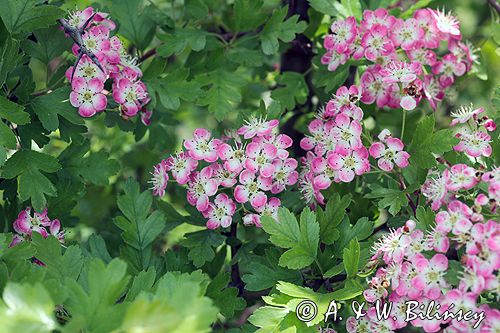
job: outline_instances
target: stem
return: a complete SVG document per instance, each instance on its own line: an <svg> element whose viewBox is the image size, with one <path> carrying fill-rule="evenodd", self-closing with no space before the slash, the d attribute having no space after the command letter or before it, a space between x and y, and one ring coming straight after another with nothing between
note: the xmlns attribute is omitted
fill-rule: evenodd
<svg viewBox="0 0 500 333"><path fill-rule="evenodd" d="M322 277L324 276L324 272L322 267L319 262L317 258L315 258L315 262L317 265L321 273Z"/></svg>
<svg viewBox="0 0 500 333"><path fill-rule="evenodd" d="M238 288L239 292L239 295L242 295L244 289L244 285L241 279L240 275L239 266L236 261L231 267L231 285ZM232 223L228 237L237 239L237 229L238 223ZM235 242L231 242L231 258L234 258L237 252L241 246L241 244L235 244Z"/></svg>
<svg viewBox="0 0 500 333"><path fill-rule="evenodd" d="M404 133L405 129L406 115L406 110L403 110L403 116L401 132L401 140L404 141Z"/></svg>

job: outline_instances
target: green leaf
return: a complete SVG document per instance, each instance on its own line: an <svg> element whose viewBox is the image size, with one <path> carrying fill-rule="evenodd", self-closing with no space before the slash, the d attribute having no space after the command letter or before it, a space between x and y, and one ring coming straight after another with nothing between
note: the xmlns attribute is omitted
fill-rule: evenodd
<svg viewBox="0 0 500 333"><path fill-rule="evenodd" d="M156 278L156 272L154 267L152 267L147 270L139 272L139 274L134 277L132 284L126 296L125 301L132 301L142 292L150 292L153 288Z"/></svg>
<svg viewBox="0 0 500 333"><path fill-rule="evenodd" d="M49 294L41 284L19 284L8 282L3 293L3 303L0 303L0 326L4 332L42 333L49 333L58 328L58 325L54 315L55 304L51 299Z"/></svg>
<svg viewBox="0 0 500 333"><path fill-rule="evenodd" d="M109 184L109 178L117 173L120 169L117 161L113 159L109 159L109 154L103 150L96 152L89 152L90 148L90 144L89 141L84 141L80 143L73 143L66 148L59 156L59 161L63 166L65 172L70 172L88 182L98 185L104 186Z"/></svg>
<svg viewBox="0 0 500 333"><path fill-rule="evenodd" d="M430 231L430 228L435 224L434 219L435 221L435 215L436 215L433 210L429 207L426 208L422 206L418 206L416 210L416 215L417 223L416 228L420 229L423 231Z"/></svg>
<svg viewBox="0 0 500 333"><path fill-rule="evenodd" d="M279 41L280 40L286 43L290 42L294 39L296 34L303 32L307 28L307 24L302 21L299 22L299 15L294 15L285 20L288 10L288 5L274 11L270 19L268 20L260 34L261 45L263 52L267 55L278 53Z"/></svg>
<svg viewBox="0 0 500 333"><path fill-rule="evenodd" d="M349 75L349 65L345 64L340 66L333 72L327 70L326 66L320 65L318 57L318 69L312 72L312 81L314 86L320 87L324 87L324 92L329 93L339 87L345 82Z"/></svg>
<svg viewBox="0 0 500 333"><path fill-rule="evenodd" d="M333 4L335 0L308 0L309 3L311 7L318 11L322 13L333 17L337 15L339 13L338 12L334 4Z"/></svg>
<svg viewBox="0 0 500 333"><path fill-rule="evenodd" d="M330 278L337 275L341 274L344 270L344 264L342 263L340 263L327 270L323 276L326 278Z"/></svg>
<svg viewBox="0 0 500 333"><path fill-rule="evenodd" d="M2 8L0 15L8 31L12 34L18 34L24 32L29 32L35 29L42 28L55 24L57 19L64 15L64 11L57 7L50 5L40 5L40 0L0 0L0 8Z"/></svg>
<svg viewBox="0 0 500 333"><path fill-rule="evenodd" d="M170 56L173 54L180 54L187 48L194 51L200 51L204 49L206 44L206 39L207 35L206 32L192 27L186 27L184 28L178 28L172 33L160 35L157 37L164 43L157 48L158 55L166 57Z"/></svg>
<svg viewBox="0 0 500 333"><path fill-rule="evenodd" d="M122 236L126 244L141 252L150 246L155 239L161 232L165 225L164 215L158 210L149 215L152 203L152 194L148 191L140 192L138 183L129 178L125 183L124 190L125 194L118 197L117 202L119 208L124 216L117 217L114 222L123 231Z"/></svg>
<svg viewBox="0 0 500 333"><path fill-rule="evenodd" d="M410 164L414 163L419 167L424 169L433 167L436 163L433 153L439 155L452 150L454 145L458 144L459 140L454 137L452 130L448 129L441 130L434 133L434 128L435 124L434 115L426 116L418 123L411 143L408 150L411 156L410 159Z"/></svg>
<svg viewBox="0 0 500 333"><path fill-rule="evenodd" d="M28 113L24 111L24 107L20 105L9 100L2 96L0 96L0 118L4 119L16 124L21 125L28 124L30 120L30 117Z"/></svg>
<svg viewBox="0 0 500 333"><path fill-rule="evenodd" d="M211 331L210 325L217 320L218 311L209 298L202 295L202 289L199 282L194 281L188 274L182 274L177 276L169 272L162 277L158 284L158 288L154 294L148 293L141 293L127 309L120 331L127 332L158 332L181 333L187 332L200 333Z"/></svg>
<svg viewBox="0 0 500 333"><path fill-rule="evenodd" d="M137 47L141 50L144 50L150 43L155 34L156 23L153 17L154 8L150 5L144 6L144 0L123 0L118 2L109 0L105 2L110 9L114 20L116 18L120 24L118 32L128 39Z"/></svg>
<svg viewBox="0 0 500 333"><path fill-rule="evenodd" d="M18 62L21 58L19 51L19 41L8 37L5 42L1 47L0 68L0 85L3 85L7 77L7 74L13 70L17 66ZM5 15L2 9L1 15Z"/></svg>
<svg viewBox="0 0 500 333"><path fill-rule="evenodd" d="M242 279L245 283L245 289L249 291L258 291L267 289L272 287L279 281L284 281L298 284L302 281L302 277L299 271L295 270L292 270L278 266L280 254L278 248L270 248L265 251L265 256L252 256L252 258L248 265L248 273L243 275Z"/></svg>
<svg viewBox="0 0 500 333"><path fill-rule="evenodd" d="M36 38L36 42L30 39L26 39L21 45L23 49L32 57L39 60L46 65L67 50L71 48L72 43L71 39L66 37L63 31L58 28L57 26L47 28L39 29L33 32L33 33Z"/></svg>
<svg viewBox="0 0 500 333"><path fill-rule="evenodd" d="M179 108L181 100L192 102L196 100L202 92L197 81L194 80L188 81L189 71L187 68L182 68L168 74L160 79L155 80L148 84L153 90L157 92L158 98L160 102L165 108L175 110Z"/></svg>
<svg viewBox="0 0 500 333"><path fill-rule="evenodd" d="M372 199L377 198L382 198L378 203L379 208L387 208L388 206L388 210L394 217L400 211L402 207L408 206L408 200L405 192L399 189L395 189L385 188L377 184L369 184L368 186L372 192L363 197Z"/></svg>
<svg viewBox="0 0 500 333"><path fill-rule="evenodd" d="M418 0L418 1L411 5L406 11L401 14L401 18L405 19L411 17L416 10L422 8L426 7L434 0Z"/></svg>
<svg viewBox="0 0 500 333"><path fill-rule="evenodd" d="M357 238L359 242L367 238L372 235L373 227L373 222L368 219L366 216L357 220L355 224L351 226L349 219L345 218L339 226L340 236L338 240L334 244L335 253L342 253L343 249L347 246L352 239Z"/></svg>
<svg viewBox="0 0 500 333"><path fill-rule="evenodd" d="M24 111L24 107L20 105L9 100L2 96L0 96L0 118L16 124L21 125L29 123L30 117L28 113ZM16 136L12 131L7 124L0 120L0 146L7 147L5 148L15 149L17 144Z"/></svg>
<svg viewBox="0 0 500 333"><path fill-rule="evenodd" d="M124 303L118 304L116 303L125 290L129 280L127 273L127 265L121 259L114 259L107 266L100 259L93 259L82 273L82 277L76 282L74 279L66 278L64 283L66 291L69 296L64 305L67 310L72 314L68 324L76 332L84 331L93 332L110 332L117 328L122 321L124 310Z"/></svg>
<svg viewBox="0 0 500 333"><path fill-rule="evenodd" d="M203 0L185 0L184 5L185 11L185 15L189 17L192 17L196 19L200 19L205 18L208 14L208 8L206 4L205 4Z"/></svg>
<svg viewBox="0 0 500 333"><path fill-rule="evenodd" d="M202 85L209 87L204 92L199 100L199 105L208 105L208 111L215 115L216 119L220 121L224 119L235 107L242 99L241 91L240 90L244 83L244 79L235 72L229 72L222 68L220 68L214 71L197 76L196 80Z"/></svg>
<svg viewBox="0 0 500 333"><path fill-rule="evenodd" d="M36 211L42 211L46 205L46 195L54 197L57 193L56 189L52 183L42 172L51 173L58 171L61 167L56 158L49 155L30 150L18 150L12 157L7 160L2 176L7 179L12 179L17 177L18 185L18 194L21 201L31 199L31 202Z"/></svg>
<svg viewBox="0 0 500 333"><path fill-rule="evenodd" d="M322 241L326 244L332 244L339 238L340 234L338 228L337 228L344 218L346 214L346 210L349 206L352 200L352 196L349 194L341 197L337 192L333 196L328 199L324 212L320 207L317 211L318 220L320 227L320 237Z"/></svg>
<svg viewBox="0 0 500 333"><path fill-rule="evenodd" d="M359 0L341 0L341 4L342 6L345 10L346 17L349 16L354 16L358 21L362 19L362 9L361 4Z"/></svg>
<svg viewBox="0 0 500 333"><path fill-rule="evenodd" d="M88 248L88 250L90 254L89 256L94 258L98 258L102 260L106 263L109 263L112 259L107 249L104 239L100 235L92 234L89 238L87 242Z"/></svg>
<svg viewBox="0 0 500 333"><path fill-rule="evenodd" d="M69 95L72 89L68 86L64 86L52 92L34 99L31 103L32 108L40 120L44 128L50 131L55 131L59 126L59 116L60 116L66 119L71 123L79 125L84 124L83 118L78 115L77 109L72 106L69 102Z"/></svg>
<svg viewBox="0 0 500 333"><path fill-rule="evenodd" d="M285 109L289 110L293 110L296 104L304 104L307 100L308 92L308 88L304 78L303 74L289 71L287 71L278 76L276 80L278 84L278 87L272 91L271 96L273 99L278 100Z"/></svg>
<svg viewBox="0 0 500 333"><path fill-rule="evenodd" d="M186 239L182 241L182 245L186 246L189 250L188 258L193 261L193 264L197 267L203 266L206 262L210 262L214 259L215 255L214 249L222 244L225 238L221 235L217 233L212 230L202 230L195 232L186 234L185 237Z"/></svg>
<svg viewBox="0 0 500 333"><path fill-rule="evenodd" d="M284 208L279 208L278 213L279 224L272 217L264 216L262 219L262 225L265 231L270 234L270 241L277 246L288 249L280 258L278 265L292 269L301 269L311 264L316 258L319 241L319 225L313 212L308 208L304 209L300 217L300 226L295 217L291 212Z"/></svg>
<svg viewBox="0 0 500 333"><path fill-rule="evenodd" d="M0 146L0 167L2 167L4 165L7 158L7 153L4 147Z"/></svg>
<svg viewBox="0 0 500 333"><path fill-rule="evenodd" d="M233 317L236 311L239 311L244 309L246 305L246 301L242 298L238 297L239 290L234 287L227 287L230 281L230 277L229 273L219 273L209 284L206 292L206 296L210 297L214 301L214 305L218 307L221 314L228 318Z"/></svg>
<svg viewBox="0 0 500 333"><path fill-rule="evenodd" d="M356 238L355 238L350 241L348 246L343 249L343 264L347 274L347 278L351 278L357 274L360 257L360 247L359 243Z"/></svg>
<svg viewBox="0 0 500 333"><path fill-rule="evenodd" d="M263 1L261 0L236 0L234 4L234 23L236 31L248 31L253 30L265 22L266 18L262 11Z"/></svg>

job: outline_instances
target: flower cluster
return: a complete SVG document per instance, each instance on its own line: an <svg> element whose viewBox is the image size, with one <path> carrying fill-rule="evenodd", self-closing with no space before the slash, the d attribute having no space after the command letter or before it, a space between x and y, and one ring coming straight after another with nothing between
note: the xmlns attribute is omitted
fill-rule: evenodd
<svg viewBox="0 0 500 333"><path fill-rule="evenodd" d="M187 201L207 218L207 228L229 227L239 203L246 214L243 218L244 223L260 226L260 216L265 215L276 216L280 201L277 197L272 197L298 181L297 161L289 156L287 149L292 145L292 138L283 134L274 134L274 130L280 123L276 120L267 121L262 119L252 118L236 132L231 132L220 138L213 138L211 132L203 128L195 129L192 139L183 141L185 151L169 157L156 165L152 174L153 193L158 196L163 196L170 177L168 172L178 184L187 185Z"/></svg>
<svg viewBox="0 0 500 333"><path fill-rule="evenodd" d="M70 101L73 106L78 108L81 117L90 117L106 109L108 92L105 88L105 84L109 77L112 81L112 96L115 102L119 104L119 110L124 118L134 117L141 110L141 119L145 125L149 124L151 112L145 108L150 99L145 84L140 80L142 73L137 65L137 61L127 54L120 40L115 36L110 36L110 32L116 28L114 22L108 19L105 13L95 13L93 7L89 7L84 10L71 13L68 22L71 27L80 29L85 28L82 38L83 46L94 55L96 59L91 59L87 54L83 54L75 66L71 66L66 72L67 79L71 81L72 91L70 95ZM81 46L75 43L72 48L74 55L78 57L81 52ZM86 27L84 24L90 20Z"/></svg>
<svg viewBox="0 0 500 333"><path fill-rule="evenodd" d="M14 230L17 234L14 235L10 246L14 246L24 240L29 240L33 232L38 233L45 238L51 235L55 236L62 244L64 241L64 233L61 229L61 222L57 219L51 220L48 216L47 209L40 213L34 212L32 215L30 206L20 212L16 220L14 221L13 226Z"/></svg>
<svg viewBox="0 0 500 333"><path fill-rule="evenodd" d="M399 19L389 14L386 9L380 8L374 11L368 10L364 11L362 20L358 23L354 17L335 21L331 26L331 33L324 38L324 46L327 51L322 57L321 62L328 66L328 70L334 71L350 59L357 60L363 59L372 63L361 76L361 86L363 90L361 101L366 104L376 103L377 107L403 108L407 110L414 109L424 96L433 108L443 99L446 89L454 83L455 78L463 75L470 70L475 59L469 44L462 42L458 21L452 16L442 11L430 9L418 9L410 19ZM448 52L440 57L435 50L440 47L441 41L447 41Z"/></svg>
<svg viewBox="0 0 500 333"><path fill-rule="evenodd" d="M455 151L463 152L469 156L475 158L483 156L488 158L492 152L492 148L490 144L491 138L487 132L491 132L496 130L496 125L494 121L486 116L480 116L484 111L483 107L475 109L472 105L469 106L463 106L450 114L454 118L450 124L456 129L456 137L460 139L459 144L454 147Z"/></svg>
<svg viewBox="0 0 500 333"><path fill-rule="evenodd" d="M385 321L376 321L374 306L367 312L367 316L360 321L350 318L347 323L348 332L361 332L363 327L371 331L379 331L390 332L405 327L408 323L404 321L407 301L416 301L420 304L440 304L429 312L433 319L416 319L410 322L413 326L422 327L425 332L438 332L443 325L447 325L446 332L491 332L493 325L498 325L499 311L485 304L479 305L480 296L497 291L499 287L498 272L500 265L500 222L494 217L497 210L498 190L500 183L500 169L482 172L464 164L449 165L440 175L433 174L422 188L423 194L433 199L432 209L439 210L435 216L435 225L429 230L425 231L416 228L416 223L410 220L403 226L385 235L375 244L373 261L383 261L364 293L364 298L372 305L378 300L391 302L397 314ZM485 318L477 328L476 322L443 317L446 310L451 310L458 305L455 311L485 312ZM449 271L457 268L450 267L450 258L457 257L455 264L462 263L461 271L450 273L459 279L449 279ZM484 186L480 186L481 181L488 184L488 193L483 193Z"/></svg>
<svg viewBox="0 0 500 333"><path fill-rule="evenodd" d="M356 175L362 175L370 170L369 155L377 160L379 167L385 171L392 171L395 165L401 168L408 167L409 154L403 150L405 145L399 138L393 138L388 130L383 130L379 136L380 142L373 143L369 150L364 145L361 138L362 134L362 126L363 112L357 104L362 94L362 90L356 85L349 88L343 86L339 88L334 96L308 125L309 134L304 137L300 143L301 148L307 151L306 157L302 158L302 167L299 186L307 202L311 204L317 202L324 205L324 198L321 191L330 187L333 182L351 182Z"/></svg>

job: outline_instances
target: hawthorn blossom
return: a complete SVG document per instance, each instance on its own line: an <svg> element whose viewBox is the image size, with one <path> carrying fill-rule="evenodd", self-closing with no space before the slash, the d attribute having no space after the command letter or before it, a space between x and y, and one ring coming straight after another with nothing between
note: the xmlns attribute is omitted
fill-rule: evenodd
<svg viewBox="0 0 500 333"><path fill-rule="evenodd" d="M212 139L211 132L203 128L199 128L194 131L193 135L193 139L184 141L184 146L188 151L189 156L198 161L203 160L210 163L214 162L218 159L217 150L220 140L216 139Z"/></svg>
<svg viewBox="0 0 500 333"><path fill-rule="evenodd" d="M209 204L209 197L215 195L218 189L218 185L216 180L212 177L213 173L213 169L208 165L199 172L195 172L191 175L188 183L187 198L188 202L192 205L196 207L198 211L203 212L208 208Z"/></svg>
<svg viewBox="0 0 500 333"><path fill-rule="evenodd" d="M475 169L464 164L456 164L450 168L443 171L443 176L445 180L446 188L450 191L457 191L463 189L468 190L472 188L477 184L478 180Z"/></svg>
<svg viewBox="0 0 500 333"><path fill-rule="evenodd" d="M62 244L64 241L64 233L61 229L61 225L58 219L51 220L48 216L48 212L46 207L41 213L35 212L31 214L31 207L28 207L19 213L17 218L13 224L14 231L19 234L13 236L12 242L9 246L13 246L24 240L29 240L34 232L39 234L46 238L50 235L55 236Z"/></svg>
<svg viewBox="0 0 500 333"><path fill-rule="evenodd" d="M93 78L88 81L80 77L75 77L72 83L72 88L73 90L70 94L70 103L79 109L79 114L83 117L90 117L101 111L105 110L107 103L107 98L102 92L104 88L103 82L97 78Z"/></svg>
<svg viewBox="0 0 500 333"><path fill-rule="evenodd" d="M354 150L350 150L341 148L337 150L333 153L327 158L329 166L333 169L338 171L338 175L340 180L344 182L351 182L354 178L355 175L360 175L369 171L370 167L368 159L368 150L364 147L362 147Z"/></svg>
<svg viewBox="0 0 500 333"><path fill-rule="evenodd" d="M250 117L252 118L248 119L242 127L238 129L237 134L242 135L246 139L250 139L255 136L259 136L257 137L268 135L272 133L273 129L277 127L280 121L276 120L272 120L268 121L264 118Z"/></svg>
<svg viewBox="0 0 500 333"><path fill-rule="evenodd" d="M369 152L371 156L377 159L378 166L383 170L389 172L393 170L395 164L400 168L406 168L409 164L408 160L410 156L407 152L403 150L404 146L403 142L400 139L391 137L386 140L385 144L381 142L376 142L369 148Z"/></svg>
<svg viewBox="0 0 500 333"><path fill-rule="evenodd" d="M272 182L271 178L267 178L249 170L243 170L239 176L239 182L240 184L235 187L234 194L235 200L239 203L244 203L249 201L253 208L257 208L261 207L265 205L267 201L267 197L264 191L269 191L272 187Z"/></svg>
<svg viewBox="0 0 500 333"><path fill-rule="evenodd" d="M392 27L390 36L394 46L400 46L404 50L408 50L415 49L418 44L425 34L423 29L418 24L417 20L411 18L406 20L398 19Z"/></svg>
<svg viewBox="0 0 500 333"><path fill-rule="evenodd" d="M457 134L457 136L460 140L459 144L453 147L454 151L463 152L472 157L478 157L483 156L487 157L491 155L492 151L492 148L490 144L491 138L487 133L480 131L475 131L471 133L466 132Z"/></svg>
<svg viewBox="0 0 500 333"><path fill-rule="evenodd" d="M159 164L155 165L152 173L152 179L149 181L152 185L153 195L158 196L164 196L166 188L168 184L169 177L168 173L169 167L167 160L162 160Z"/></svg>
<svg viewBox="0 0 500 333"><path fill-rule="evenodd" d="M130 117L135 116L142 106L144 100L148 99L148 95L146 86L140 81L133 82L126 78L121 78L115 82L113 93L113 98L116 102L120 104L120 108L122 112L125 116Z"/></svg>
<svg viewBox="0 0 500 333"><path fill-rule="evenodd" d="M325 48L330 50L334 50L339 53L345 53L354 40L356 36L356 20L352 15L344 20L338 20L333 23L331 27L332 34L330 34L325 37L324 44Z"/></svg>
<svg viewBox="0 0 500 333"><path fill-rule="evenodd" d="M451 35L451 37L460 37L459 21L449 13L446 13L444 9L442 10L430 10L436 22L436 26L441 33Z"/></svg>
<svg viewBox="0 0 500 333"><path fill-rule="evenodd" d="M224 228L231 226L232 218L236 210L236 206L233 200L229 198L226 194L220 192L215 198L213 203L209 203L207 210L205 212L205 216L208 217L207 228L211 229L215 229L221 226Z"/></svg>
<svg viewBox="0 0 500 333"><path fill-rule="evenodd" d="M294 158L289 158L285 160L277 160L273 161L274 170L271 176L273 180L271 191L274 194L282 192L286 186L290 186L295 184L298 180L299 175L296 170L298 163Z"/></svg>
<svg viewBox="0 0 500 333"><path fill-rule="evenodd" d="M191 174L196 168L198 165L198 161L194 159L184 152L182 152L175 156L171 156L166 160L168 168L171 172L173 177L178 183L182 185L187 183Z"/></svg>

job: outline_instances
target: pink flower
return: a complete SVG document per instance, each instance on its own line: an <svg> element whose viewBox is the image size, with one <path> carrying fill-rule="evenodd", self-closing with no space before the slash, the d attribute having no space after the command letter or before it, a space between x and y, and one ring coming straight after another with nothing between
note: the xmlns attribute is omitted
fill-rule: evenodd
<svg viewBox="0 0 500 333"><path fill-rule="evenodd" d="M97 78L90 79L88 82L83 78L79 77L75 77L72 83L72 88L73 90L70 94L70 101L73 106L79 108L79 114L83 117L90 117L105 109L107 104L107 99L105 95L101 93L104 87L102 81Z"/></svg>
<svg viewBox="0 0 500 333"><path fill-rule="evenodd" d="M469 292L464 292L458 289L453 289L448 291L441 302L442 309L449 309L450 312L455 312L461 310L464 314L468 311L477 312L477 307L476 303L477 295ZM459 332L471 332L469 325L466 321L451 320L451 326L459 330Z"/></svg>
<svg viewBox="0 0 500 333"><path fill-rule="evenodd" d="M113 98L117 103L121 104L120 107L125 116L130 117L135 116L143 104L142 101L148 99L148 95L147 90L145 86L142 82L138 81L134 82L126 78L122 78L115 81L113 89Z"/></svg>
<svg viewBox="0 0 500 333"><path fill-rule="evenodd" d="M310 135L306 135L300 142L301 149L307 150L311 150L318 145L320 145L324 141L326 136L328 136L332 127L332 123L330 122L325 123L322 119L314 119L309 123L308 128Z"/></svg>
<svg viewBox="0 0 500 333"><path fill-rule="evenodd" d="M337 147L341 147L343 149L357 149L362 147L362 143L361 138L362 128L360 123L355 120L351 121L351 119L345 114L341 113L335 117L335 124L336 126L332 128L330 133L337 141Z"/></svg>
<svg viewBox="0 0 500 333"><path fill-rule="evenodd" d="M74 74L74 78L80 77L88 81L95 78L99 79L101 82L105 82L107 78L107 74L100 69L91 59L86 56L88 55L83 55L79 62L76 70ZM67 69L65 75L69 82L73 73L74 67L72 66Z"/></svg>
<svg viewBox="0 0 500 333"><path fill-rule="evenodd" d="M334 170L328 165L327 159L320 157L315 157L311 164L311 169L314 173L313 186L318 190L322 190L326 189L331 186L332 179L334 179L336 175Z"/></svg>
<svg viewBox="0 0 500 333"><path fill-rule="evenodd" d="M432 201L431 208L434 210L438 210L441 206L447 199L448 193L446 186L446 180L442 177L430 173L427 179L422 186L421 190L423 195L430 201Z"/></svg>
<svg viewBox="0 0 500 333"><path fill-rule="evenodd" d="M394 51L394 46L391 40L387 36L388 29L383 25L375 25L362 36L361 44L365 50L365 57L369 60L375 62L379 59L389 56L390 59Z"/></svg>
<svg viewBox="0 0 500 333"><path fill-rule="evenodd" d="M165 196L165 190L168 184L169 177L168 173L169 167L167 160L163 160L153 168L152 177L150 181L152 185L153 195L158 196Z"/></svg>
<svg viewBox="0 0 500 333"><path fill-rule="evenodd" d="M371 104L376 102L377 107L381 108L388 104L391 94L392 90L400 89L394 84L388 84L383 82L383 76L379 73L381 69L380 65L376 64L374 66L368 67L361 77L360 82L361 80L362 93L361 102L367 104Z"/></svg>
<svg viewBox="0 0 500 333"><path fill-rule="evenodd" d="M8 246L13 246L26 239L30 239L33 232L39 233L42 237L46 238L50 235L54 235L61 243L64 242L64 233L61 229L61 226L59 220L50 220L46 209L41 213L34 212L33 217L31 214L31 208L27 207L26 209L21 211L13 224L13 229L20 235L14 235L11 244Z"/></svg>
<svg viewBox="0 0 500 333"><path fill-rule="evenodd" d="M461 202L457 200L452 200L448 205L448 211L441 211L437 214L435 219L436 223L436 230L444 234L448 234L451 230L456 235L468 232L471 229L472 225L471 221L469 219L472 215L472 210L468 206Z"/></svg>
<svg viewBox="0 0 500 333"><path fill-rule="evenodd" d="M220 164L218 163L214 163L210 165L213 171L213 178L217 180L218 185L228 188L229 188L235 185L237 181L236 176L237 178L237 174L236 172L232 172L228 170Z"/></svg>
<svg viewBox="0 0 500 333"><path fill-rule="evenodd" d="M141 111L140 115L141 121L145 126L149 126L151 123L151 119L153 112L153 111L142 108Z"/></svg>
<svg viewBox="0 0 500 333"><path fill-rule="evenodd" d="M264 142L259 140L260 141L254 141L248 144L246 148L246 154L247 158L245 162L245 167L249 170L254 173L259 172L262 177L269 177L273 174L275 167L272 163L277 154L277 150L276 146Z"/></svg>
<svg viewBox="0 0 500 333"><path fill-rule="evenodd" d="M363 30L368 30L372 29L375 25L383 25L386 29L390 30L396 21L396 18L393 16L388 14L387 10L384 8L378 8L374 11L368 10L363 11L363 19L361 22L361 26L365 29Z"/></svg>
<svg viewBox="0 0 500 333"><path fill-rule="evenodd" d="M183 185L187 183L191 174L196 168L199 162L192 158L186 153L183 152L174 156L170 156L167 160L168 170L170 170L174 179L180 184Z"/></svg>
<svg viewBox="0 0 500 333"><path fill-rule="evenodd" d="M265 205L267 201L267 195L262 191L267 191L271 189L272 185L272 181L271 178L266 178L259 175L249 170L244 170L239 174L239 179L240 185L236 186L234 193L235 200L239 203L244 203L249 201L253 208L257 208L261 207Z"/></svg>
<svg viewBox="0 0 500 333"><path fill-rule="evenodd" d="M258 207L255 210L260 214L248 214L243 217L243 223L246 225L254 225L257 227L261 227L261 217L265 216L269 216L273 218L278 222L278 209L281 205L281 201L277 198L271 197L264 206Z"/></svg>
<svg viewBox="0 0 500 333"><path fill-rule="evenodd" d="M444 91L443 89L437 80L433 75L424 75L423 87L423 91L424 95L429 102L430 106L435 110L437 107L437 102L441 102L444 98Z"/></svg>
<svg viewBox="0 0 500 333"><path fill-rule="evenodd" d="M216 151L218 156L224 163L224 167L231 172L239 173L243 168L246 157L245 154L245 150L241 147L233 147L226 143L220 143L217 147Z"/></svg>
<svg viewBox="0 0 500 333"><path fill-rule="evenodd" d="M277 149L276 157L283 160L288 158L289 154L288 150L287 149L292 146L293 142L293 141L288 135L284 134L280 134L276 135L268 135L263 137L265 143L269 144L274 145Z"/></svg>
<svg viewBox="0 0 500 333"><path fill-rule="evenodd" d="M424 35L419 39L419 44L426 48L434 49L439 47L440 35L436 26L434 17L431 9L420 9L414 12L414 18L417 22L420 28L424 31Z"/></svg>
<svg viewBox="0 0 500 333"><path fill-rule="evenodd" d="M208 208L209 202L209 197L215 195L217 191L218 187L217 181L211 177L213 172L211 167L207 166L200 171L192 174L188 183L187 198L188 202L192 205L196 207L198 211L203 212Z"/></svg>
<svg viewBox="0 0 500 333"><path fill-rule="evenodd" d="M245 125L238 129L237 133L244 136L245 139L249 139L255 136L263 136L271 134L274 128L275 128L279 125L279 121L274 119L274 120L267 121L263 118L252 117L247 121Z"/></svg>
<svg viewBox="0 0 500 333"><path fill-rule="evenodd" d="M454 126L460 124L464 124L468 122L468 121L472 119L476 119L479 114L484 112L484 108L474 108L472 104L469 106L462 106L457 109L456 110L451 112L450 115L453 119L450 125L450 126Z"/></svg>
<svg viewBox="0 0 500 333"><path fill-rule="evenodd" d="M378 166L383 170L389 172L393 170L395 163L399 168L404 168L409 165L408 160L410 156L408 153L403 150L404 146L403 142L400 139L391 137L386 140L387 149L383 142L379 142L373 143L369 150L371 156L377 159Z"/></svg>
<svg viewBox="0 0 500 333"><path fill-rule="evenodd" d="M476 176L476 171L475 169L464 164L456 164L449 169L443 170L443 175L446 184L446 188L451 191L458 191L462 189L468 190L472 188L477 184L478 180Z"/></svg>
<svg viewBox="0 0 500 333"><path fill-rule="evenodd" d="M435 254L429 262L425 257L421 256L414 261L418 274L412 279L412 283L415 288L423 292L426 297L432 300L438 299L441 295L442 290L449 286L444 277L448 268L448 260L444 254Z"/></svg>
<svg viewBox="0 0 500 333"><path fill-rule="evenodd" d="M346 63L350 56L346 53L338 53L334 51L330 50L329 49L321 58L321 62L323 65L327 65L328 70L330 71L334 71L339 67L337 66L342 65Z"/></svg>
<svg viewBox="0 0 500 333"><path fill-rule="evenodd" d="M420 41L424 36L424 30L421 28L416 20L412 18L406 20L398 19L390 31L391 31L390 36L394 46L400 46L404 50L408 50L415 49Z"/></svg>
<svg viewBox="0 0 500 333"><path fill-rule="evenodd" d="M411 242L411 238L406 234L404 233L403 228L399 228L396 230L393 229L382 237L374 244L373 249L374 254L371 259L375 259L381 256L386 264L391 264L392 262L399 263L403 261L405 253L407 249Z"/></svg>
<svg viewBox="0 0 500 333"><path fill-rule="evenodd" d="M289 158L285 160L277 160L273 161L274 171L271 177L273 180L271 191L274 194L282 192L286 186L294 185L297 181L299 176L296 170L298 164L296 159Z"/></svg>
<svg viewBox="0 0 500 333"><path fill-rule="evenodd" d="M338 20L333 23L331 27L332 34L325 37L324 44L325 48L329 50L334 50L338 53L345 53L353 42L356 36L356 20L352 15L344 20Z"/></svg>
<svg viewBox="0 0 500 333"><path fill-rule="evenodd" d="M368 151L364 146L355 150L341 149L336 150L335 152L329 155L327 159L329 164L332 169L339 171L338 174L340 180L344 182L350 182L354 179L354 175L360 175L364 173L369 171L370 167L368 159Z"/></svg>
<svg viewBox="0 0 500 333"><path fill-rule="evenodd" d="M449 13L447 14L443 9L442 11L429 9L434 17L437 29L442 33L446 35L449 35L454 38L460 38L461 34L460 32L458 20Z"/></svg>
<svg viewBox="0 0 500 333"><path fill-rule="evenodd" d="M400 62L393 61L379 71L383 78L383 83L395 83L400 82L405 83L409 83L413 81L417 78L417 75L420 75L422 71L421 64L417 62L410 63Z"/></svg>
<svg viewBox="0 0 500 333"><path fill-rule="evenodd" d="M459 144L453 147L454 151L464 152L468 155L472 157L477 157L482 156L489 157L492 152L492 148L490 144L492 138L487 134L480 131L476 131L471 133L462 133L457 135L461 141L460 140Z"/></svg>
<svg viewBox="0 0 500 333"><path fill-rule="evenodd" d="M184 141L184 146L188 151L189 156L196 160L203 160L210 163L214 162L218 159L217 150L220 140L211 138L211 132L203 128L199 128L194 131L193 135L193 139Z"/></svg>
<svg viewBox="0 0 500 333"><path fill-rule="evenodd" d="M466 67L464 63L458 61L458 60L453 54L449 53L443 57L441 61L437 61L435 65L432 68L432 73L436 75L442 74L439 78L440 85L445 88L450 86L454 83L455 77L453 76L462 76L466 71Z"/></svg>
<svg viewBox="0 0 500 333"><path fill-rule="evenodd" d="M214 202L209 204L205 214L208 218L207 224L207 228L211 229L215 229L221 226L225 228L231 225L232 219L236 209L236 206L233 200L229 198L226 194L220 193L215 197Z"/></svg>

